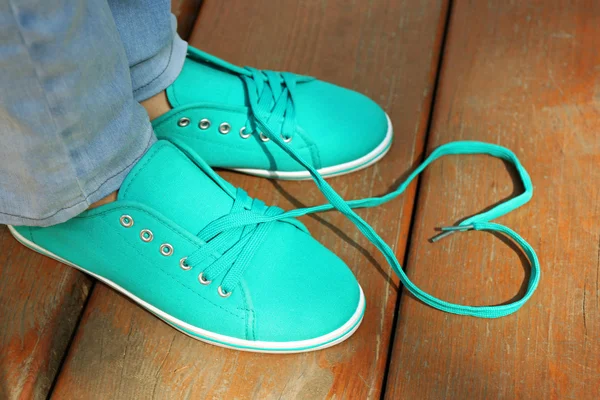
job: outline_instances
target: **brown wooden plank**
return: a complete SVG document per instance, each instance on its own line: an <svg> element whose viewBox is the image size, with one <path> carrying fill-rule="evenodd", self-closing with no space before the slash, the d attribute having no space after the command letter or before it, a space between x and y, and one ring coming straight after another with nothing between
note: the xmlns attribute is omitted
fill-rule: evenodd
<svg viewBox="0 0 600 400"><path fill-rule="evenodd" d="M0 399L45 399L56 375L90 289L92 281L80 273L75 271L55 261L28 250L13 239L5 226L0 226Z"/></svg>
<svg viewBox="0 0 600 400"><path fill-rule="evenodd" d="M522 234L537 250L542 266L542 278L538 290L529 303L516 314L497 320L483 320L439 313L407 296L403 297L386 392L387 398L452 399L596 399L600 398L600 359L599 222L600 142L599 89L600 57L600 3L589 1L456 1L453 7L428 149L453 140L475 139L501 144L514 150L530 173L535 187L531 203L498 220ZM516 189L503 163L484 156L442 159L425 174L419 193L414 235L407 265L408 274L424 289L446 300L476 305L489 305L505 302L522 292L529 266L507 245L489 233L472 232L454 235L435 244L426 242L434 233L433 227L451 224L511 195Z"/></svg>
<svg viewBox="0 0 600 400"><path fill-rule="evenodd" d="M343 344L324 351L298 355L260 355L227 350L197 342L179 333L105 286L97 285L83 317L81 325L56 386L54 397L97 398L321 398L327 395L339 398L378 398L381 391L397 294L397 281L384 261L350 223L335 212L304 220L313 234L344 259L354 270L366 293L368 306L363 324L355 335ZM294 70L350 87L370 95L387 109L395 125L396 137L390 155L377 165L364 171L330 181L347 199L385 193L404 172L411 168L422 152L447 5L444 1L424 0L409 2L332 1L322 2L289 1L285 2L232 0L227 2L210 1L204 4L191 43L236 63L268 68ZM322 202L322 197L312 182L276 182L226 172L225 177L249 190L250 194L286 208ZM403 257L415 190L413 186L402 199L380 208L361 212L389 243L395 244L398 257Z"/></svg>
<svg viewBox="0 0 600 400"><path fill-rule="evenodd" d="M202 0L171 0L171 10L177 19L177 31L181 38L187 40L192 31L194 25L199 12Z"/></svg>

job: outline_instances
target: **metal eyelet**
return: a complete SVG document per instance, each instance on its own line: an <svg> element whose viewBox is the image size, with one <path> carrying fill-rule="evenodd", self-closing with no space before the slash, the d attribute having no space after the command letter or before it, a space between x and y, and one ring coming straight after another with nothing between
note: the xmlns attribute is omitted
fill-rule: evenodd
<svg viewBox="0 0 600 400"><path fill-rule="evenodd" d="M224 135L229 133L231 130L231 126L229 123L225 122L223 122L219 127L219 132Z"/></svg>
<svg viewBox="0 0 600 400"><path fill-rule="evenodd" d="M250 137L251 135L251 133L245 133L246 129L245 127L242 127L239 132L240 136L244 139L246 139Z"/></svg>
<svg viewBox="0 0 600 400"><path fill-rule="evenodd" d="M185 127L189 125L191 121L190 120L190 119L186 117L183 117L179 119L178 123L177 123L179 127Z"/></svg>
<svg viewBox="0 0 600 400"><path fill-rule="evenodd" d="M282 134L281 137L282 140L286 143L288 143L292 141L293 137L291 136L287 137Z"/></svg>
<svg viewBox="0 0 600 400"><path fill-rule="evenodd" d="M148 229L143 229L140 233L140 237L142 241L147 242L151 242L153 239L153 232Z"/></svg>
<svg viewBox="0 0 600 400"><path fill-rule="evenodd" d="M165 243L160 246L160 253L164 256L171 256L173 253L173 246L167 243Z"/></svg>
<svg viewBox="0 0 600 400"><path fill-rule="evenodd" d="M184 257L180 259L179 263L180 267L184 270L189 270L193 267L190 265L186 264L187 257Z"/></svg>
<svg viewBox="0 0 600 400"><path fill-rule="evenodd" d="M132 217L128 215L123 215L120 217L120 221L121 225L127 228L129 228L134 225L134 221Z"/></svg>
<svg viewBox="0 0 600 400"><path fill-rule="evenodd" d="M218 292L221 297L226 298L230 296L231 294L231 292L225 292L219 285L218 290Z"/></svg>
<svg viewBox="0 0 600 400"><path fill-rule="evenodd" d="M208 129L211 125L211 121L205 118L206 119L202 119L199 123L199 128L203 130L204 130Z"/></svg>
<svg viewBox="0 0 600 400"><path fill-rule="evenodd" d="M204 285L208 285L213 281L205 279L203 275L203 272L201 272L198 276L198 281L202 284Z"/></svg>
<svg viewBox="0 0 600 400"><path fill-rule="evenodd" d="M268 142L270 140L266 135L265 137L264 133L260 132L259 136L262 141L264 142Z"/></svg>

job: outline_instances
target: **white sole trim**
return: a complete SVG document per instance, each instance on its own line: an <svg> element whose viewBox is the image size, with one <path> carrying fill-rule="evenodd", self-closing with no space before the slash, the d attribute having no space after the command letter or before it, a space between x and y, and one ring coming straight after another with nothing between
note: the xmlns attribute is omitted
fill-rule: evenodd
<svg viewBox="0 0 600 400"><path fill-rule="evenodd" d="M194 339L222 347L245 351L265 353L295 353L312 351L330 347L343 341L352 335L361 323L365 308L365 299L363 291L359 285L360 295L358 306L351 318L339 328L325 335L315 338L306 340L285 342L251 341L223 335L196 327L178 319L139 298L117 284L103 277L93 273L50 252L29 240L16 231L13 226L8 225L8 229L15 239L25 246L35 251L86 273L128 297L170 325ZM182 328L202 336L195 336L182 330Z"/></svg>
<svg viewBox="0 0 600 400"><path fill-rule="evenodd" d="M377 147L367 154L355 160L341 164L323 168L316 170L324 177L333 177L361 170L374 164L386 155L389 150L393 135L393 129L391 121L388 115L386 114L388 125L388 129L385 138ZM304 180L311 179L311 174L307 171L274 171L261 169L229 168L229 169L246 174L269 178L287 180Z"/></svg>

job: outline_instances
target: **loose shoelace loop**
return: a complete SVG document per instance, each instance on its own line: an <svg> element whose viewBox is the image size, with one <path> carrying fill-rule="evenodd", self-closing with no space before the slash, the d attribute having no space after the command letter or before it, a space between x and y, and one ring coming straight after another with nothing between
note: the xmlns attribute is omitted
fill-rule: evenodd
<svg viewBox="0 0 600 400"><path fill-rule="evenodd" d="M524 204L532 197L533 188L529 176L515 155L509 150L500 146L478 142L454 142L443 145L434 150L430 155L395 191L380 197L352 200L347 202L340 197L319 174L292 149L280 140L264 125L264 129L279 145L310 172L320 190L331 203L283 212L276 208L270 213L241 212L228 214L210 224L211 236L250 226L267 226L272 222L292 219L300 216L328 210L336 208L354 223L357 227L378 249L384 256L409 292L424 303L446 312L485 318L496 318L510 314L518 310L531 296L537 287L540 277L540 265L535 251L522 237L508 227L488 221L507 213ZM414 284L404 272L392 249L374 230L370 225L354 212L353 208L364 208L376 206L396 198L407 188L411 181L431 163L440 157L461 154L485 154L504 159L514 165L523 183L524 192L519 195L496 206L489 210L466 219L457 226L443 228L444 233L471 230L495 231L509 237L523 250L531 264L531 272L526 293L522 298L511 303L494 306L469 306L452 303L439 299L423 291ZM251 256L250 250L244 258L244 263L231 274L229 284L234 285L240 277ZM203 164L193 150L179 140L175 139L176 144L193 160L199 165ZM266 232L255 238L250 232L248 242L244 242L245 247L251 249L266 236ZM236 260L228 259L219 270L219 273L236 264Z"/></svg>
<svg viewBox="0 0 600 400"><path fill-rule="evenodd" d="M226 287L233 287L238 281L251 257L253 248L266 237L266 228L259 229L261 225L268 226L270 222L285 220L289 222L294 218L335 208L344 214L381 252L409 292L423 302L435 308L451 313L486 318L502 317L518 310L531 296L537 287L540 277L540 265L535 251L522 237L508 227L490 221L520 207L532 198L533 188L530 177L513 152L501 146L475 141L462 141L447 143L435 149L408 177L396 190L383 196L346 201L326 182L313 166L306 161L291 147L286 142L282 134L293 134L296 129L296 123L293 96L296 83L313 78L291 74L236 67L215 57L194 49L194 54L238 74L246 84L253 121L248 121L246 129L259 129L266 137L274 142L309 172L316 185L330 203L323 205L297 209L284 212L275 207L269 212L233 212L211 223L204 231L206 235L216 237L234 231L243 239L230 249L236 249L222 261L217 262L213 273L228 270ZM531 273L525 295L520 299L508 304L493 306L469 306L451 303L437 298L421 290L405 274L393 251L368 223L352 209L378 206L399 196L418 175L432 162L446 155L468 155L485 154L502 159L514 165L525 189L522 193L488 210L465 219L456 226L442 228L442 233L433 238L434 242L453 233L471 230L495 231L511 238L525 253L531 264ZM204 164L189 147L176 138L172 140L193 160L200 166ZM205 253L199 252L192 260L199 260ZM236 268L236 257L241 257L243 261ZM245 193L238 191L237 196L243 197ZM221 179L214 173L214 179ZM248 233L247 227L254 227ZM241 228L246 236L239 232Z"/></svg>

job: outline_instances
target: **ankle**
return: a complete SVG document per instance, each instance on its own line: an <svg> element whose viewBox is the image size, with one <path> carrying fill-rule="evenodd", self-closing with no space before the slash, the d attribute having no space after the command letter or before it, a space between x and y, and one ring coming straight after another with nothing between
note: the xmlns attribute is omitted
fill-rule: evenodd
<svg viewBox="0 0 600 400"><path fill-rule="evenodd" d="M88 207L88 210L91 209L107 204L108 204L117 200L117 197L118 191L116 191L101 199L95 202Z"/></svg>
<svg viewBox="0 0 600 400"><path fill-rule="evenodd" d="M168 101L167 96L165 90L148 99L140 103L146 110L151 121L171 110L171 107Z"/></svg>

